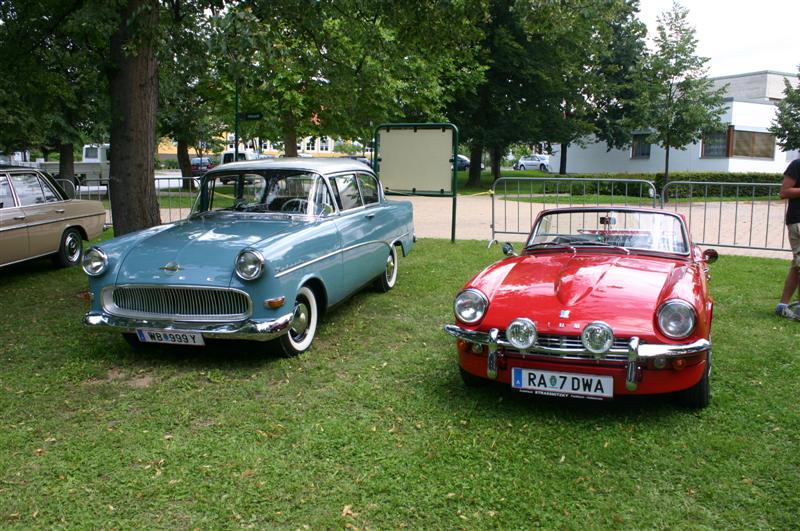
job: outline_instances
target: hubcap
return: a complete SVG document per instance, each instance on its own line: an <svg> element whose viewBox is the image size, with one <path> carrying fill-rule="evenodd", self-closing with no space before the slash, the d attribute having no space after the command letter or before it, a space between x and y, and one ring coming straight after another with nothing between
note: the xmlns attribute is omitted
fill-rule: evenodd
<svg viewBox="0 0 800 531"><path fill-rule="evenodd" d="M394 257L393 253L390 253L387 259L386 272L386 278L390 283L393 279L395 268L395 264Z"/></svg>
<svg viewBox="0 0 800 531"><path fill-rule="evenodd" d="M298 303L294 313L292 324L290 329L294 340L298 341L302 340L308 328L309 314L308 306L304 302Z"/></svg>
<svg viewBox="0 0 800 531"><path fill-rule="evenodd" d="M81 249L80 244L80 240L73 234L69 234L65 242L65 247L67 256L70 261L74 262L79 258Z"/></svg>

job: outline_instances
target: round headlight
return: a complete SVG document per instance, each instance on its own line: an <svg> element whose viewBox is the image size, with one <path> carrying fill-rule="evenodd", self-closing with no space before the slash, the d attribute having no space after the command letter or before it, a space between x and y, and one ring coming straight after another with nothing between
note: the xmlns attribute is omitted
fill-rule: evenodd
<svg viewBox="0 0 800 531"><path fill-rule="evenodd" d="M457 296L454 302L454 310L455 314L460 321L468 324L472 324L476 323L482 319L488 306L488 301L484 294L477 290L471 288L463 291Z"/></svg>
<svg viewBox="0 0 800 531"><path fill-rule="evenodd" d="M694 308L687 301L677 300L670 300L661 305L657 313L658 326L663 334L672 339L682 339L690 335L694 329L696 322L696 314Z"/></svg>
<svg viewBox="0 0 800 531"><path fill-rule="evenodd" d="M524 318L518 318L511 322L506 331L506 338L516 349L524 350L530 347L536 342L537 334L535 325L530 319Z"/></svg>
<svg viewBox="0 0 800 531"><path fill-rule="evenodd" d="M586 350L594 354L606 354L613 344L614 339L613 332L609 325L601 321L595 321L588 324L584 329L581 335L582 344Z"/></svg>
<svg viewBox="0 0 800 531"><path fill-rule="evenodd" d="M82 264L82 267L86 274L93 276L100 276L105 272L108 264L107 254L97 247L93 247L85 253Z"/></svg>
<svg viewBox="0 0 800 531"><path fill-rule="evenodd" d="M265 260L262 254L255 250L243 250L238 256L236 260L235 273L242 279L248 281L254 280L260 277L263 272Z"/></svg>

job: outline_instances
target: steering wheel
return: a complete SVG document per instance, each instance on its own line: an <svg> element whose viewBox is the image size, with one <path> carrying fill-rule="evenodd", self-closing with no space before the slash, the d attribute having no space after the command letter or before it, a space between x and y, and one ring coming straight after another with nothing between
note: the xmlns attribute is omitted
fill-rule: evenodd
<svg viewBox="0 0 800 531"><path fill-rule="evenodd" d="M284 203L281 208L281 212L291 212L302 213L307 211L308 203L307 199L297 198L292 198Z"/></svg>

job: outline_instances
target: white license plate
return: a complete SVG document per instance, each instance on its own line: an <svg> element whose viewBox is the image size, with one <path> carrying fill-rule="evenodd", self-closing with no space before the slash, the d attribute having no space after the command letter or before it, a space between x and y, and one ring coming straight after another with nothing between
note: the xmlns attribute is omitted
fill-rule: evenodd
<svg viewBox="0 0 800 531"><path fill-rule="evenodd" d="M203 346L204 342L202 334L189 332L168 332L160 330L141 329L137 329L136 332L140 341L148 343L158 343L184 345L197 346Z"/></svg>
<svg viewBox="0 0 800 531"><path fill-rule="evenodd" d="M540 394L560 396L574 396L604 398L613 398L613 377L606 376L535 370L513 367L512 372L512 388L530 391Z"/></svg>

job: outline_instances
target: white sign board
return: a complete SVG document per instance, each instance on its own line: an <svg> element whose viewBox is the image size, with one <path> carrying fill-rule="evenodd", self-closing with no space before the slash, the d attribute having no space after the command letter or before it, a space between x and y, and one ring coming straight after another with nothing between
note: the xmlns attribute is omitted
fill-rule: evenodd
<svg viewBox="0 0 800 531"><path fill-rule="evenodd" d="M383 126L378 129L380 176L383 185L390 191L398 191L420 193L431 193L452 195L452 175L453 139L454 131L451 127L422 128L410 126Z"/></svg>

